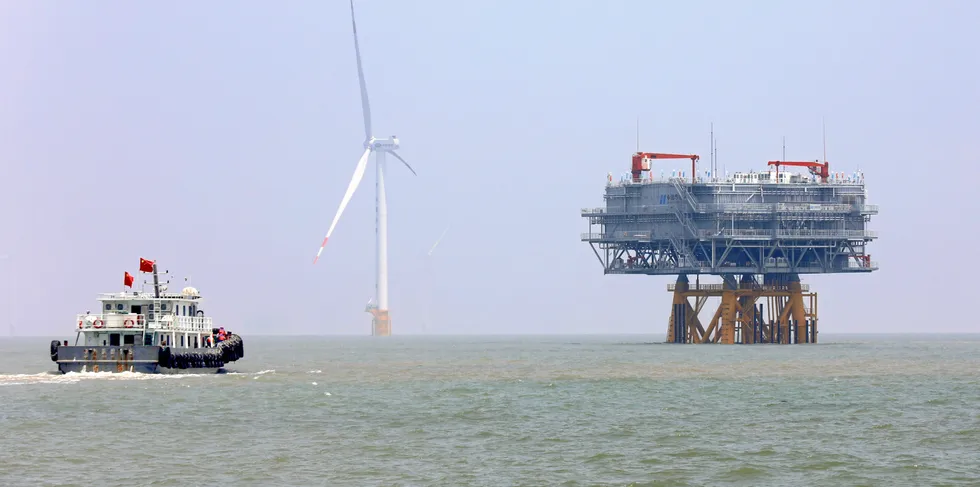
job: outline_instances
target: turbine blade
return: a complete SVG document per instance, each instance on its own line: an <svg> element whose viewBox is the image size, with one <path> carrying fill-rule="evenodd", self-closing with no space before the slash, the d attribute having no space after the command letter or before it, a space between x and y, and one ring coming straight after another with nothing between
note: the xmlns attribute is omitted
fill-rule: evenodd
<svg viewBox="0 0 980 487"><path fill-rule="evenodd" d="M436 241L429 251L428 254L430 257L437 246L438 246L441 241L448 231L449 230L449 226L447 225L446 229L444 230L440 236Z"/></svg>
<svg viewBox="0 0 980 487"><path fill-rule="evenodd" d="M390 151L386 151L402 162L413 174L417 176L417 174L414 170L402 157L392 150L388 150Z"/></svg>
<svg viewBox="0 0 980 487"><path fill-rule="evenodd" d="M350 1L354 42L357 65L358 76L362 105L363 117L365 128L365 140L369 140L371 136L371 115L368 97L359 50L359 46L356 28L356 23L354 17L354 11L353 0Z"/></svg>
<svg viewBox="0 0 980 487"><path fill-rule="evenodd" d="M371 150L369 147L364 152L357 164L354 174L345 194L338 210L319 249L313 262L315 265L337 224L342 213L349 202L358 186L363 178Z"/></svg>

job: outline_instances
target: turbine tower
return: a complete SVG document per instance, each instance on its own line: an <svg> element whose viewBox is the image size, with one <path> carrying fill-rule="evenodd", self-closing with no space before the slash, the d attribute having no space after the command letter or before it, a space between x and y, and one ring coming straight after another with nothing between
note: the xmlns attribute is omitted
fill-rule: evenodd
<svg viewBox="0 0 980 487"><path fill-rule="evenodd" d="M388 303L387 236L387 207L385 187L385 155L390 154L403 163L415 175L414 169L394 151L400 146L396 136L382 139L374 137L372 133L370 108L360 55L354 13L353 0L350 1L355 52L365 131L364 151L357 164L351 181L318 252L314 260L315 265L343 212L363 178L369 156L375 154L377 179L376 186L377 264L376 303L369 302L366 310L372 314L372 336L390 336L391 330Z"/></svg>

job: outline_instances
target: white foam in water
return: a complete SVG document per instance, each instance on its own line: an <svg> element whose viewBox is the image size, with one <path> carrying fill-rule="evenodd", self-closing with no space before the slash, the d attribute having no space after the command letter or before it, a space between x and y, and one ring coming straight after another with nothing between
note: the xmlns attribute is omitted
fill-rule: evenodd
<svg viewBox="0 0 980 487"><path fill-rule="evenodd" d="M43 384L71 384L86 380L152 380L179 379L193 377L201 377L215 374L148 374L126 371L128 372L70 372L63 374L55 372L45 372L37 374L0 374L0 386Z"/></svg>
<svg viewBox="0 0 980 487"><path fill-rule="evenodd" d="M314 381L313 383L312 381L312 385L316 386L317 384L318 383Z"/></svg>

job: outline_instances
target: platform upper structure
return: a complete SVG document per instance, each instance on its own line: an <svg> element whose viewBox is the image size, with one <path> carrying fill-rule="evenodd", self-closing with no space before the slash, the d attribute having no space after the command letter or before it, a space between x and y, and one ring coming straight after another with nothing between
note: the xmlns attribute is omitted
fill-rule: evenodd
<svg viewBox="0 0 980 487"><path fill-rule="evenodd" d="M722 178L684 177L680 174L635 180L627 176L615 182L610 174L605 189L605 207L582 209L581 215L588 219L589 231L580 238L591 245L607 274L647 274L668 275L691 274L727 275L738 274L804 274L870 272L878 268L867 252L867 245L878 236L868 228L871 216L878 213L877 206L868 204L863 173L834 173L825 183L808 174L772 170L759 172L736 173Z"/></svg>
<svg viewBox="0 0 980 487"><path fill-rule="evenodd" d="M164 346L183 348L204 348L207 338L212 336L213 327L212 318L205 315L200 306L202 299L198 290L192 287L186 287L178 294L133 291L114 293L103 293L98 296L100 311L76 315L76 331L79 335L78 345L93 346L145 345Z"/></svg>

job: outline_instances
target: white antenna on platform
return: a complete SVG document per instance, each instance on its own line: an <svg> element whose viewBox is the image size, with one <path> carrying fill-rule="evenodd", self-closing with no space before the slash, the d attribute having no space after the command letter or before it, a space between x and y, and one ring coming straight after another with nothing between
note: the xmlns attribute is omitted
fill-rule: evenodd
<svg viewBox="0 0 980 487"><path fill-rule="evenodd" d="M826 137L825 122L825 118L822 118L822 127L823 149L823 161L825 164L827 160L826 157Z"/></svg>
<svg viewBox="0 0 980 487"><path fill-rule="evenodd" d="M372 135L371 116L369 102L359 49L354 13L353 0L349 3L351 7L352 26L365 134L363 145L365 149L356 166L354 174L332 222L314 260L315 265L338 222L340 217L363 178L369 156L374 153L376 158L377 192L376 200L377 228L377 279L376 283L377 307L368 309L374 315L372 335L390 335L390 323L388 311L387 230L387 207L385 185L385 157L387 153L399 160L415 175L414 169L394 151L400 146L397 137L378 139Z"/></svg>
<svg viewBox="0 0 980 487"><path fill-rule="evenodd" d="M712 177L717 177L715 165L714 154L714 143L713 126L713 122L711 122L710 127L710 134L709 157L709 166L711 173Z"/></svg>

